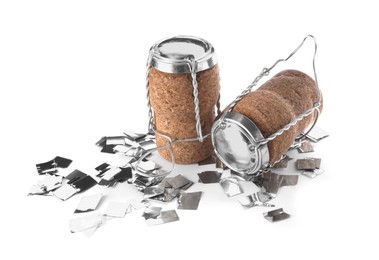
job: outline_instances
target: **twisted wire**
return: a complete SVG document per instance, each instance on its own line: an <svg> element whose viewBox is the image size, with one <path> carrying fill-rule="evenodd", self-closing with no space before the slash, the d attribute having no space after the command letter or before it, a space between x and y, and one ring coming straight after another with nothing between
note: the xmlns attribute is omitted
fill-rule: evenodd
<svg viewBox="0 0 379 260"><path fill-rule="evenodd" d="M149 77L151 65L151 63L153 55L153 46L150 50L148 58L146 64L145 84L146 90L146 95L148 111L148 132L151 132L152 130L153 125L154 117L150 100L149 81Z"/></svg>
<svg viewBox="0 0 379 260"><path fill-rule="evenodd" d="M192 81L195 110L196 128L197 135L200 142L203 142L204 138L202 132L201 121L200 114L200 110L198 94L198 85L196 71L197 73L197 62L193 59L192 59L188 61L189 63Z"/></svg>

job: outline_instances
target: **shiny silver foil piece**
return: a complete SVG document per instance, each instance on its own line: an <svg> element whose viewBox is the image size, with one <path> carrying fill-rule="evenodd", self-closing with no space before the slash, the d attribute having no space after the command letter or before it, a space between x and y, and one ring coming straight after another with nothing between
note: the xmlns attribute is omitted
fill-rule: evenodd
<svg viewBox="0 0 379 260"><path fill-rule="evenodd" d="M104 176L105 172L109 170L111 168L110 164L106 163L103 163L101 164L94 169L99 172L98 173L98 174L95 176L100 177Z"/></svg>
<svg viewBox="0 0 379 260"><path fill-rule="evenodd" d="M132 146L128 144L128 139L124 136L110 136L106 137L102 137L96 144L98 147L102 148L101 152L107 153L111 153L113 154L117 152L127 152L131 147Z"/></svg>
<svg viewBox="0 0 379 260"><path fill-rule="evenodd" d="M167 178L163 180L171 187L175 189L188 189L193 183L193 182L189 180L182 175L178 175L176 176L171 178Z"/></svg>
<svg viewBox="0 0 379 260"><path fill-rule="evenodd" d="M57 168L67 168L72 162L72 160L63 157L57 156L55 158L49 161L44 163L36 164L36 167L39 174L45 174L50 173L48 174L58 173Z"/></svg>
<svg viewBox="0 0 379 260"><path fill-rule="evenodd" d="M174 177L165 177L158 185L160 189L163 189L163 194L157 196L151 197L150 198L150 199L157 200L163 202L169 202L178 197L181 191L184 190L188 189L189 187L193 185L193 182L181 175L178 175Z"/></svg>
<svg viewBox="0 0 379 260"><path fill-rule="evenodd" d="M146 141L139 142L140 147L144 150L147 151L152 150L150 149L155 149L156 147L156 143L152 140L144 140Z"/></svg>
<svg viewBox="0 0 379 260"><path fill-rule="evenodd" d="M319 158L307 158L303 159L298 159L296 162L296 166L298 170L311 170L320 169L321 161L321 159Z"/></svg>
<svg viewBox="0 0 379 260"><path fill-rule="evenodd" d="M323 139L329 136L329 134L324 130L317 126L314 126L310 132L306 135L307 138L314 142L318 142Z"/></svg>
<svg viewBox="0 0 379 260"><path fill-rule="evenodd" d="M279 190L281 186L292 186L297 185L298 181L298 175L281 175L271 172L265 172L262 174L261 185L262 191L270 194L275 197Z"/></svg>
<svg viewBox="0 0 379 260"><path fill-rule="evenodd" d="M106 137L105 145L125 145L125 136L114 136L112 137Z"/></svg>
<svg viewBox="0 0 379 260"><path fill-rule="evenodd" d="M116 152L120 153L125 154L132 148L131 146L121 145L117 145L112 149Z"/></svg>
<svg viewBox="0 0 379 260"><path fill-rule="evenodd" d="M164 187L158 186L160 185L158 185L154 186L146 187L144 190L144 198L150 198L158 196L163 195L165 191Z"/></svg>
<svg viewBox="0 0 379 260"><path fill-rule="evenodd" d="M225 178L220 180L220 184L223 189L225 193L228 197L232 197L243 193L243 190L239 182L236 178Z"/></svg>
<svg viewBox="0 0 379 260"><path fill-rule="evenodd" d="M96 209L100 202L103 196L102 194L93 194L95 195L86 196L82 197L74 213L81 213L88 212L96 210Z"/></svg>
<svg viewBox="0 0 379 260"><path fill-rule="evenodd" d="M83 232L92 229L91 233L95 232L94 231L93 229L99 227L104 224L106 220L105 217L98 212L95 212L90 214L70 220L69 224L70 230L72 233Z"/></svg>
<svg viewBox="0 0 379 260"><path fill-rule="evenodd" d="M102 179L106 181L110 181L114 176L120 172L121 172L121 169L118 167L113 167L111 168L107 171L106 171L102 177Z"/></svg>
<svg viewBox="0 0 379 260"><path fill-rule="evenodd" d="M205 172L198 173L199 179L200 177L200 182L205 184L214 183L219 183L222 173L221 173L217 171L203 171Z"/></svg>
<svg viewBox="0 0 379 260"><path fill-rule="evenodd" d="M274 205L266 203L269 201L274 198L268 193L260 191L261 192L254 193L254 194L243 197L238 200L241 205L246 208L251 208L257 206L274 207Z"/></svg>
<svg viewBox="0 0 379 260"><path fill-rule="evenodd" d="M150 161L141 161L138 166L138 170L142 172L143 173L150 173L161 168L162 167L154 162Z"/></svg>
<svg viewBox="0 0 379 260"><path fill-rule="evenodd" d="M312 170L306 170L302 172L302 176L303 175L307 177L312 179L322 174L323 172L324 174L324 171L320 169L316 169Z"/></svg>
<svg viewBox="0 0 379 260"><path fill-rule="evenodd" d="M142 216L146 219L144 220L153 219L157 219L161 214L162 208L160 207L146 207Z"/></svg>
<svg viewBox="0 0 379 260"><path fill-rule="evenodd" d="M314 149L312 144L310 143L312 142L307 141L303 141L297 149L299 153L307 153L314 152Z"/></svg>
<svg viewBox="0 0 379 260"><path fill-rule="evenodd" d="M288 164L289 161L293 159L293 158L290 157L286 155L285 154L284 158L283 158L278 162L276 162L273 166L273 168L287 168Z"/></svg>
<svg viewBox="0 0 379 260"><path fill-rule="evenodd" d="M36 184L38 185L33 185L28 195L50 195L50 191L53 191L58 188L62 186L63 177L58 175L55 175L45 174L45 177Z"/></svg>
<svg viewBox="0 0 379 260"><path fill-rule="evenodd" d="M32 185L27 195L29 196L32 195L45 195L43 196L53 195L49 192L47 192L40 187L39 185Z"/></svg>
<svg viewBox="0 0 379 260"><path fill-rule="evenodd" d="M111 167L108 163L104 163L95 168L95 169L99 171L99 172L96 176L101 178L101 179L98 184L104 186L113 187L119 183L121 183L132 179L132 170L129 166L123 167Z"/></svg>
<svg viewBox="0 0 379 260"><path fill-rule="evenodd" d="M138 210L143 208L148 207L150 206L150 202L147 200L140 198L132 198L134 199L129 199L131 200L126 201L126 203L131 205L132 207L132 209Z"/></svg>
<svg viewBox="0 0 379 260"><path fill-rule="evenodd" d="M188 193L182 192L178 198L178 209L191 210L197 210L201 197L203 192L199 191L200 192L194 192Z"/></svg>
<svg viewBox="0 0 379 260"><path fill-rule="evenodd" d="M64 201L68 199L74 195L80 192L84 192L92 187L98 183L90 176L78 170L75 170L72 172L64 178L67 182L58 188L59 189L54 190L53 195L58 198Z"/></svg>
<svg viewBox="0 0 379 260"><path fill-rule="evenodd" d="M137 133L129 131L125 131L124 134L126 137L127 138L132 141L136 142L146 137L147 135L148 134Z"/></svg>
<svg viewBox="0 0 379 260"><path fill-rule="evenodd" d="M280 208L278 209L263 213L264 218L271 222L275 222L280 221L286 219L287 219L291 216L289 214L284 212L283 209L284 208Z"/></svg>
<svg viewBox="0 0 379 260"><path fill-rule="evenodd" d="M69 184L65 184L53 192L53 195L59 199L63 201L64 201L70 198L79 192L79 190L73 186Z"/></svg>
<svg viewBox="0 0 379 260"><path fill-rule="evenodd" d="M150 226L158 225L162 224L171 223L169 222L179 221L179 218L175 210L169 210L167 211L161 211L159 215L155 218L150 218L146 219L146 223Z"/></svg>

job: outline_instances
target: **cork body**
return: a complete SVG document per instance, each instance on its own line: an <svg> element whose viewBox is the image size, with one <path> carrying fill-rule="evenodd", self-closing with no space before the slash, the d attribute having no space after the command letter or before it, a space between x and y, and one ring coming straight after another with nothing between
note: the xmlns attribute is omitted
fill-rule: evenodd
<svg viewBox="0 0 379 260"><path fill-rule="evenodd" d="M307 110L313 107L313 105L318 99L318 91L314 80L303 72L292 70L286 70L277 74L255 91L250 93L245 97L235 106L233 111L244 115L251 119L257 126L265 138L276 132L295 118ZM310 125L315 121L317 110L314 113L304 118L299 122L281 135L268 143L270 159L270 165L277 160L285 153L292 144L297 136L303 132Z"/></svg>
<svg viewBox="0 0 379 260"><path fill-rule="evenodd" d="M168 136L173 140L179 140L197 137L194 100L193 93L192 79L190 74L177 74L161 72L152 67L149 74L149 88L150 100L155 116L155 125L157 131ZM219 97L220 84L219 83L219 67L216 65L211 68L197 73L198 89L198 94L200 109L200 116L203 136L210 133L213 122L215 118L215 106ZM212 144L210 138L206 138L202 143L198 141L182 142L175 142L173 146L175 162L181 164L186 164L195 163L204 160L212 154L213 150ZM168 142L166 138L156 135L157 147L166 146ZM161 156L167 160L171 160L171 155L169 149L159 149Z"/></svg>

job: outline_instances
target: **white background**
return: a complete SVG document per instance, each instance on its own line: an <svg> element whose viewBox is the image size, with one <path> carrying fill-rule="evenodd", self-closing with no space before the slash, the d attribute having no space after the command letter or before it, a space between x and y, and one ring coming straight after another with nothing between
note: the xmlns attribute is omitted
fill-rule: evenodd
<svg viewBox="0 0 379 260"><path fill-rule="evenodd" d="M17 1L0 1L0 82L1 190L1 259L15 259L21 257L32 259L126 259L130 258L163 259L227 258L238 259L308 259L343 258L378 259L377 234L378 172L374 166L377 159L377 101L378 19L374 1L168 1ZM81 234L69 234L68 222L81 196L77 196L66 202L47 197L26 197L29 187L39 181L34 164L49 160L58 155L74 159L71 170L76 168L94 175L94 167L105 161L112 162L114 156L100 153L94 144L103 135L117 135L128 129L145 131L147 124L145 93L145 63L149 49L158 39L181 34L193 35L205 38L213 44L218 54L222 80L222 106L226 105L250 83L263 67L288 54L308 34L316 35L319 46L317 61L319 82L324 95L325 105L319 124L332 135L315 148L323 160L324 175L312 180L301 177L297 186L283 188L275 202L292 215L291 219L277 223L270 223L261 216L265 208L242 209L235 200L226 197L217 185L205 186L198 184L192 189L205 191L198 211L178 211L181 221L154 227L147 227L139 212L107 223L89 239ZM310 72L312 45L308 44L298 55L293 67ZM125 190L117 191L119 195L131 196L133 189L125 186ZM284 63L278 70L292 67ZM196 180L194 172L187 175Z"/></svg>

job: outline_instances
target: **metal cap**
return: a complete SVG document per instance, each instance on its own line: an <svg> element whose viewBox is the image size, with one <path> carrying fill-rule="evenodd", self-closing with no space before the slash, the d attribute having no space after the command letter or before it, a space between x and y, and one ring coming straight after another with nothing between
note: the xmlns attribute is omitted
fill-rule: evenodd
<svg viewBox="0 0 379 260"><path fill-rule="evenodd" d="M264 139L264 138L257 126L247 117L239 113L231 112L226 115L223 121L217 120L212 127L212 141L214 148L216 154L224 164L234 171L244 174L254 174L268 166L269 162L269 153L267 144L257 147L256 143Z"/></svg>
<svg viewBox="0 0 379 260"><path fill-rule="evenodd" d="M213 46L205 40L197 37L189 36L175 36L177 37L167 38L156 43L152 48L152 55L151 66L163 72L179 74L186 73L190 73L190 68L189 64L193 59L197 64L196 72L199 72L210 68L217 64L217 58L215 54Z"/></svg>

